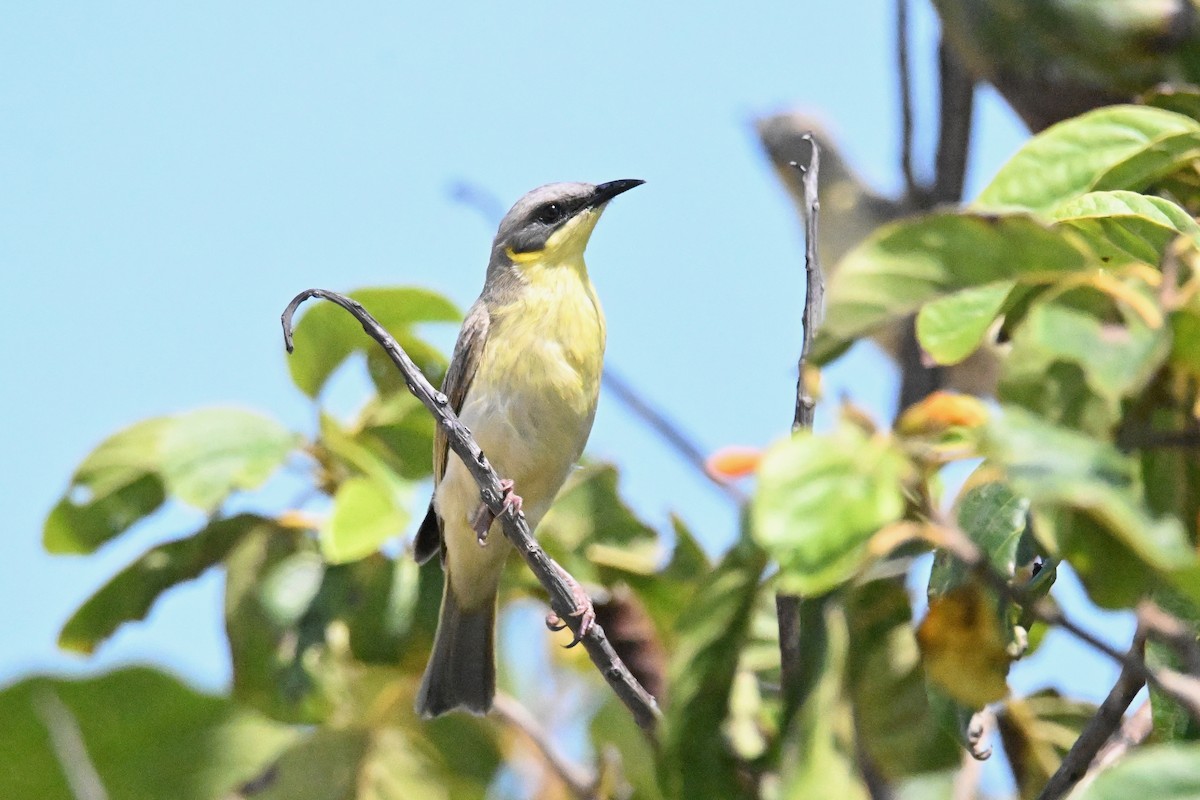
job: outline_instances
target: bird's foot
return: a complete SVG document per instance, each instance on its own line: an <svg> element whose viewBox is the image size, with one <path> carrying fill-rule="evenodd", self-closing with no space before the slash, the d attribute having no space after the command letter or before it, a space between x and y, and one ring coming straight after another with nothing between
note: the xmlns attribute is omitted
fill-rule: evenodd
<svg viewBox="0 0 1200 800"><path fill-rule="evenodd" d="M570 612L569 616L581 618L578 631L571 642L564 647L571 648L579 644L595 624L596 614L591 599L575 579L555 561L550 561L571 590L574 602L574 611ZM563 630L568 625L552 610L547 616L545 621L548 628L553 631Z"/></svg>
<svg viewBox="0 0 1200 800"><path fill-rule="evenodd" d="M486 504L481 503L472 519L472 527L477 535L477 540L480 546L486 546L490 527L497 517ZM504 509L515 515L522 513L523 499L513 491L515 485L512 479L501 479L500 484L503 493L502 504Z"/></svg>

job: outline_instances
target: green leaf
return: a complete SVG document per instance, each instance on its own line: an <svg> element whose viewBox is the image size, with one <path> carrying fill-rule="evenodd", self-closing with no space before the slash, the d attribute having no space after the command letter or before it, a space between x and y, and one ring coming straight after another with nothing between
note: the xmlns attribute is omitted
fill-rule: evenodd
<svg viewBox="0 0 1200 800"><path fill-rule="evenodd" d="M783 786L780 796L791 798L837 798L845 800L866 800L870 796L857 770L854 745L854 721L850 706L841 693L849 646L846 622L840 608L830 603L826 610L826 628L829 634L823 665L818 682L797 714L783 744L781 781Z"/></svg>
<svg viewBox="0 0 1200 800"><path fill-rule="evenodd" d="M312 306L296 324L294 334L294 353L287 362L295 384L310 397L316 397L331 374L354 352L377 347L357 323L345 310L330 303L319 303ZM352 292L349 296L358 301L391 333L399 339L416 339L411 334L412 326L424 322L457 322L461 317L457 309L449 300L431 291L415 288L371 288Z"/></svg>
<svg viewBox="0 0 1200 800"><path fill-rule="evenodd" d="M406 390L370 400L361 415L357 440L382 460L394 471L405 479L416 480L428 477L432 471L432 458L435 424L432 416L420 401Z"/></svg>
<svg viewBox="0 0 1200 800"><path fill-rule="evenodd" d="M424 653L416 654L417 647L406 647L418 613L420 568L412 558L404 554L394 560L377 553L352 564L333 569L344 569L350 572L344 613L349 630L351 650L357 660L370 663L398 664L403 656L423 658Z"/></svg>
<svg viewBox="0 0 1200 800"><path fill-rule="evenodd" d="M1102 262L1115 267L1131 261L1136 261L1156 267L1160 264L1165 247L1177 237L1183 236L1200 245L1200 226L1183 208L1165 199L1127 191L1090 192L1067 200L1049 210L1048 215L1060 225L1075 231L1087 242Z"/></svg>
<svg viewBox="0 0 1200 800"><path fill-rule="evenodd" d="M828 286L826 319L814 343L813 358L818 363L826 362L848 343L884 325L908 317L929 302L960 291L1034 275L1074 272L1089 268L1095 261L1087 247L1069 231L1050 228L1031 217L946 213L910 219L880 228L841 261Z"/></svg>
<svg viewBox="0 0 1200 800"><path fill-rule="evenodd" d="M458 759L465 767L475 761L474 767L453 769L423 742L407 730L392 725L373 729L354 727L338 729L319 729L283 754L276 764L257 781L250 797L256 800L406 800L412 798L482 800L498 761L494 744L480 746L482 742L491 742L485 737L473 736L446 743L445 753L458 751ZM462 734L469 727L480 727L476 720L454 720L450 724ZM483 780L478 774L481 768L485 770Z"/></svg>
<svg viewBox="0 0 1200 800"><path fill-rule="evenodd" d="M75 612L62 629L58 643L61 648L89 654L122 624L129 621L143 619L159 596L173 586L195 578L222 560L233 546L251 529L268 521L253 515L241 515L228 519L215 521L191 536L152 548L110 580Z"/></svg>
<svg viewBox="0 0 1200 800"><path fill-rule="evenodd" d="M266 481L299 443L299 438L271 419L243 409L204 409L173 417L163 432L161 442L161 471L169 492L180 500L210 512L215 509L235 490L254 489Z"/></svg>
<svg viewBox="0 0 1200 800"><path fill-rule="evenodd" d="M0 691L0 749L6 765L0 772L0 796L7 798L37 798L41 800L68 800L76 796L63 774L64 758L76 771L88 768L61 745L56 746L47 731L48 725L56 738L77 736L108 800L142 800L149 798L200 800L230 796L240 785L257 774L297 736L294 732L237 706L225 698L199 693L165 674L144 668L126 668L93 678L73 680L31 677Z"/></svg>
<svg viewBox="0 0 1200 800"><path fill-rule="evenodd" d="M91 552L161 506L165 500L165 488L157 472L160 461L160 442L169 418L155 418L142 421L111 436L98 446L78 467L67 491L46 520L43 536L44 545L49 552L81 554Z"/></svg>
<svg viewBox="0 0 1200 800"><path fill-rule="evenodd" d="M1200 795L1200 745L1163 744L1146 746L1135 750L1111 767L1101 772L1092 783L1076 794L1077 800L1127 800L1131 798L1153 798L1157 800L1193 800Z"/></svg>
<svg viewBox="0 0 1200 800"><path fill-rule="evenodd" d="M908 596L902 580L875 580L853 587L848 594L846 608L850 636L846 677L862 744L885 779L891 783L905 776L953 767L959 763L961 754L957 741L946 732L947 725L929 704L918 646L914 636Z"/></svg>
<svg viewBox="0 0 1200 800"><path fill-rule="evenodd" d="M1129 314L1125 324L1106 323L1093 316L1056 303L1038 303L1031 309L1013 337L1014 360L1034 360L1040 355L1043 363L1056 360L1077 364L1081 368L1091 391L1115 405L1121 398L1140 392L1166 359L1171 347L1169 331L1165 327L1151 328L1135 314Z"/></svg>
<svg viewBox="0 0 1200 800"><path fill-rule="evenodd" d="M1171 314L1170 318L1171 334L1171 347L1170 360L1172 365L1192 375L1200 375L1200 310L1188 307Z"/></svg>
<svg viewBox="0 0 1200 800"><path fill-rule="evenodd" d="M957 519L960 528L988 557L993 567L1000 575L1011 578L1015 571L1017 550L1026 527L1026 516L1029 506L1028 500L1014 493L1006 483L992 481L968 487L958 499ZM929 581L930 596L940 596L970 580L970 571L961 561L939 550L936 554Z"/></svg>
<svg viewBox="0 0 1200 800"><path fill-rule="evenodd" d="M610 692L606 694L590 723L591 738L595 752L604 752L610 748L615 749L620 755L620 775L634 790L633 797L639 800L664 800L658 781L659 777L653 748L646 746L645 735L637 726L628 710Z"/></svg>
<svg viewBox="0 0 1200 800"><path fill-rule="evenodd" d="M1032 139L1005 164L972 205L979 210L1010 210L1015 208L1045 211L1070 198L1092 191L1122 189L1141 191L1200 154L1200 123L1179 114L1150 107L1125 105L1102 108L1052 126Z"/></svg>
<svg viewBox="0 0 1200 800"><path fill-rule="evenodd" d="M926 303L917 314L916 331L922 348L939 364L952 365L963 361L981 345L1013 288L1012 282L1004 281L971 288Z"/></svg>
<svg viewBox="0 0 1200 800"><path fill-rule="evenodd" d="M403 505L398 502L391 488L367 477L356 476L345 480L335 493L333 509L327 523L321 530L319 539L322 553L329 563L343 563L357 560L376 551L384 542L401 534L410 518Z"/></svg>
<svg viewBox="0 0 1200 800"><path fill-rule="evenodd" d="M612 464L589 464L573 473L538 528L539 541L549 554L577 578L583 580L601 580L600 573L616 571L647 575L655 573L663 556L656 532L638 518L620 496L618 489L619 474Z"/></svg>
<svg viewBox="0 0 1200 800"><path fill-rule="evenodd" d="M253 489L265 482L297 445L299 438L268 418L244 410L215 408L144 420L108 438L87 457L77 469L67 491L46 520L43 536L46 549L54 553L90 553L160 507L169 495L210 512L216 509L234 489Z"/></svg>
<svg viewBox="0 0 1200 800"><path fill-rule="evenodd" d="M331 705L319 656L327 620L311 612L324 577L323 563L300 531L272 527L254 531L243 538L228 556L225 601L225 622L233 669L233 698L280 721L310 723L323 720Z"/></svg>
<svg viewBox="0 0 1200 800"><path fill-rule="evenodd" d="M680 618L676 648L669 667L671 696L663 727L664 766L660 771L666 795L677 798L710 797L734 798L747 797L748 788L738 780L738 768L722 732L741 649L746 640L763 570L767 563L766 554L746 537L732 547L708 580L696 591L689 613Z"/></svg>
<svg viewBox="0 0 1200 800"><path fill-rule="evenodd" d="M1034 530L1053 552L1067 556L1099 603L1093 588L1102 583L1148 588L1144 580L1123 581L1121 576L1137 578L1127 571L1151 569L1170 577L1195 564L1195 555L1177 519L1166 517L1154 519L1146 509L1134 478L1134 461L1103 441L1046 422L1029 413L1011 406L989 420L980 450L992 463L1003 468L1014 491L1029 498L1036 516ZM1195 596L1196 586L1179 586Z"/></svg>
<svg viewBox="0 0 1200 800"><path fill-rule="evenodd" d="M803 595L821 594L843 583L864 565L867 541L882 527L900 518L906 508L901 483L910 467L904 455L885 437L869 438L852 424L844 423L831 434L819 435L803 432L770 448L759 467L759 486L751 505L752 534L780 565L780 590Z"/></svg>

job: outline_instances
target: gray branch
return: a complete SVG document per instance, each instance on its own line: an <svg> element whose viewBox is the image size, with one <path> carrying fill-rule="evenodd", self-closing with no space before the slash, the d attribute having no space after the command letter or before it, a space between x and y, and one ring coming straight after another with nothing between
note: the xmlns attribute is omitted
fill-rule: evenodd
<svg viewBox="0 0 1200 800"><path fill-rule="evenodd" d="M523 515L511 512L504 504L500 478L466 427L461 424L444 394L436 390L396 341L359 302L335 292L310 288L297 295L286 308L281 317L287 351L293 351L292 319L299 306L310 298L326 299L339 305L359 321L368 335L379 343L404 377L408 390L424 404L447 435L448 443L470 472L480 488L481 499L502 523L504 533L549 594L551 608L578 637L582 617L573 615L576 609L573 593L557 567L537 543ZM661 715L655 700L637 681L611 646L600 624L593 624L581 640L590 657L619 699L629 708L638 724L648 733L652 734Z"/></svg>
<svg viewBox="0 0 1200 800"><path fill-rule="evenodd" d="M793 432L812 427L816 402L807 383L808 361L815 330L819 323L824 291L817 241L817 226L819 210L818 186L820 153L818 146L811 133L804 136L811 148L807 166L792 162L791 166L801 172L803 199L801 210L805 231L805 297L802 315L803 332L799 358L793 426ZM823 605L805 601L797 595L779 593L776 597L776 606L781 662L781 680L786 714L791 714L807 680L800 645L803 618L808 617L810 621L823 614Z"/></svg>
<svg viewBox="0 0 1200 800"><path fill-rule="evenodd" d="M1121 724L1126 710L1145 683L1142 679L1134 675L1129 666L1124 666L1108 695L1088 722L1056 770L1038 796L1037 800L1056 800L1066 794L1086 773L1101 749ZM1129 652L1132 657L1141 659L1144 647L1144 638L1140 630L1136 635Z"/></svg>

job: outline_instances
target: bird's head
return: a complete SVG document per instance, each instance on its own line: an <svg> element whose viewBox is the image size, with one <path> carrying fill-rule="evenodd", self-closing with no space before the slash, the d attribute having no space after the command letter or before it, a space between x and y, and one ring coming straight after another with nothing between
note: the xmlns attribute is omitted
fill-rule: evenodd
<svg viewBox="0 0 1200 800"><path fill-rule="evenodd" d="M616 196L643 183L636 179L623 179L595 185L584 183L554 183L534 189L519 199L501 221L493 246L492 265L514 265L518 267L535 263L564 263L580 260L592 232L607 203Z"/></svg>

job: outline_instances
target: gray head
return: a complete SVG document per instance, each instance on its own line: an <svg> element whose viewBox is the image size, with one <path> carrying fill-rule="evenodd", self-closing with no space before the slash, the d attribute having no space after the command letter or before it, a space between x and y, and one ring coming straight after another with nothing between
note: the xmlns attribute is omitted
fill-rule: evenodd
<svg viewBox="0 0 1200 800"><path fill-rule="evenodd" d="M584 183L558 183L542 186L531 191L518 200L501 221L493 245L489 274L495 269L539 262L551 258L566 260L582 255L593 228L608 201L618 195L643 183L636 179L623 179L595 185Z"/></svg>

